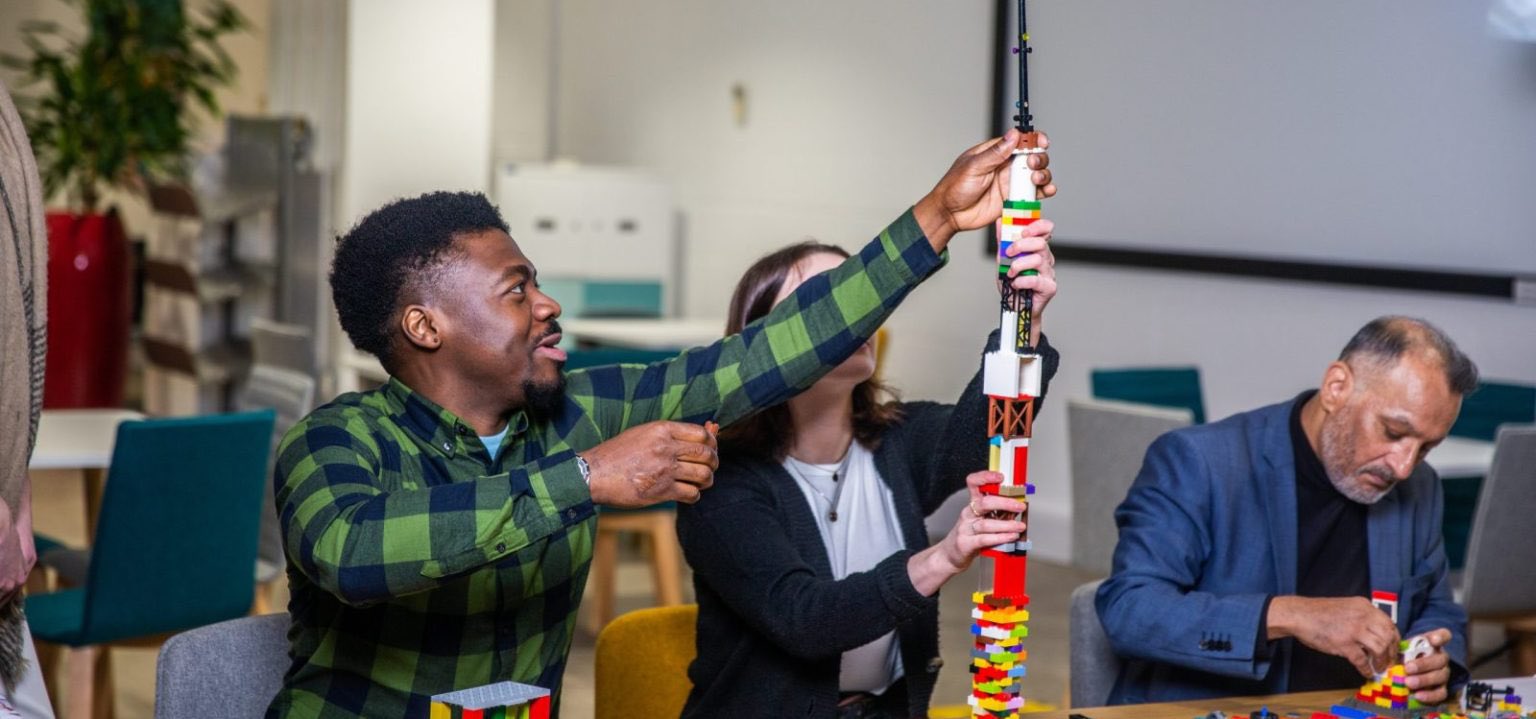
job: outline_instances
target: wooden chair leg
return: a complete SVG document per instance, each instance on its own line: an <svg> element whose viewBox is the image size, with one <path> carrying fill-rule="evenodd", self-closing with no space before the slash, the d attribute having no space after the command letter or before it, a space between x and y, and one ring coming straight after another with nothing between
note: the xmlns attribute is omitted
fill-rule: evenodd
<svg viewBox="0 0 1536 719"><path fill-rule="evenodd" d="M62 685L63 694L58 701L65 709L63 715L72 718L88 718L93 716L96 658L100 647L88 646L68 648L65 658L65 670Z"/></svg>
<svg viewBox="0 0 1536 719"><path fill-rule="evenodd" d="M674 606L682 604L681 551L675 528L675 516L670 512L655 512L650 528L651 548L651 562L656 601L659 606Z"/></svg>
<svg viewBox="0 0 1536 719"><path fill-rule="evenodd" d="M272 582L264 582L255 584L255 593L251 613L253 616L258 616L272 613L274 587Z"/></svg>
<svg viewBox="0 0 1536 719"><path fill-rule="evenodd" d="M92 689L91 719L113 719L115 706L115 695L111 661L111 647L103 645L96 647L94 678Z"/></svg>
<svg viewBox="0 0 1536 719"><path fill-rule="evenodd" d="M618 542L618 533L614 531L605 531L600 522L596 534L590 580L593 586L594 598L590 615L589 629L595 635L613 618L615 601Z"/></svg>
<svg viewBox="0 0 1536 719"><path fill-rule="evenodd" d="M1506 628L1506 637L1511 643L1509 655L1509 662L1511 674L1515 676L1529 676L1536 673L1536 633L1530 630L1511 626Z"/></svg>

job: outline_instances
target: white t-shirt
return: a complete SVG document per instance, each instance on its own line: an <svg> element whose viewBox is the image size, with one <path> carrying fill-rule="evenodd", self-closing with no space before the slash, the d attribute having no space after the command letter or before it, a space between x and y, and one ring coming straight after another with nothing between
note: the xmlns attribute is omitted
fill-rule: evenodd
<svg viewBox="0 0 1536 719"><path fill-rule="evenodd" d="M842 580L851 574L867 571L905 547L892 493L879 476L872 453L855 441L843 461L830 464L809 464L787 456L783 464L807 500L825 545L834 580ZM893 631L869 643L842 653L839 688L845 692L859 691L880 694L904 675L897 633ZM833 508L836 512L836 522L829 518Z"/></svg>

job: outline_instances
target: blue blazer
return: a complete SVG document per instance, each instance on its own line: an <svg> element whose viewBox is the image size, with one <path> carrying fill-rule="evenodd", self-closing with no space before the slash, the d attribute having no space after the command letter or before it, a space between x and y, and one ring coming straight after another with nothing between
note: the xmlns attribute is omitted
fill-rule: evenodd
<svg viewBox="0 0 1536 719"><path fill-rule="evenodd" d="M1293 639L1273 642L1256 657L1260 616L1268 596L1296 593L1297 536L1295 471L1289 421L1292 402L1287 401L1208 424L1169 432L1150 445L1142 469L1115 515L1120 534L1111 577L1102 584L1095 599L1099 615L1116 653L1126 660L1110 698L1112 704L1278 693L1286 691ZM1466 614L1452 599L1442 537L1442 495L1437 474L1422 462L1408 478L1368 511L1369 575L1371 589L1398 594L1398 627L1403 638L1438 628L1448 628L1454 637L1446 648L1453 662L1453 682L1464 673Z"/></svg>

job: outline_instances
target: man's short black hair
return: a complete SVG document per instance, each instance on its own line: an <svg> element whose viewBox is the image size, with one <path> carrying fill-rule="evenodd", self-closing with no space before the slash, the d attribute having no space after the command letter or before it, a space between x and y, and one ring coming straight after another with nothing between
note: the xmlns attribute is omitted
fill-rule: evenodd
<svg viewBox="0 0 1536 719"><path fill-rule="evenodd" d="M1479 374L1475 363L1457 347L1448 335L1435 326L1421 319L1398 316L1378 317L1360 329L1341 352L1339 359L1345 361L1374 361L1387 365L1394 363L1410 350L1428 350L1440 361L1446 382L1453 393L1464 396L1475 390L1478 386Z"/></svg>
<svg viewBox="0 0 1536 719"><path fill-rule="evenodd" d="M333 298L342 327L356 348L377 356L388 370L392 364L393 320L403 298L413 298L422 286L430 286L433 276L453 250L453 242L458 235L493 230L509 231L497 208L482 193L460 192L432 192L413 198L396 200L370 213L337 240L330 276Z"/></svg>

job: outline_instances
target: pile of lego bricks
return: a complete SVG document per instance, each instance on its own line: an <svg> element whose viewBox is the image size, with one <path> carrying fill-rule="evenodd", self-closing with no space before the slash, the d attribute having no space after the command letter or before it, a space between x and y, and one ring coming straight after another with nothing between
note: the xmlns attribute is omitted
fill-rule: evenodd
<svg viewBox="0 0 1536 719"><path fill-rule="evenodd" d="M1021 227L1032 223L1040 218L1041 202L1026 200L1005 200L1003 214L998 221L997 233L999 274L1005 276L1013 259L1006 254L1008 247L1018 239L1019 231ZM1037 274L1033 269L1024 273L1028 275Z"/></svg>
<svg viewBox="0 0 1536 719"><path fill-rule="evenodd" d="M1407 674L1405 665L1398 664L1391 667L1374 681L1365 684L1353 699L1365 708L1372 706L1399 711L1421 708L1420 703L1410 697L1411 692L1406 682Z"/></svg>
<svg viewBox="0 0 1536 719"><path fill-rule="evenodd" d="M973 675L973 690L968 700L973 716L997 719L1018 719L1024 704L1021 683L1026 671L1027 650L1022 647L1022 639L1028 635L1027 622L1029 617L1027 596L1001 597L983 592L973 594L974 602L972 632L975 641L969 670Z"/></svg>
<svg viewBox="0 0 1536 719"><path fill-rule="evenodd" d="M430 719L548 719L551 715L551 691L540 687L508 681L433 696L430 708Z"/></svg>

